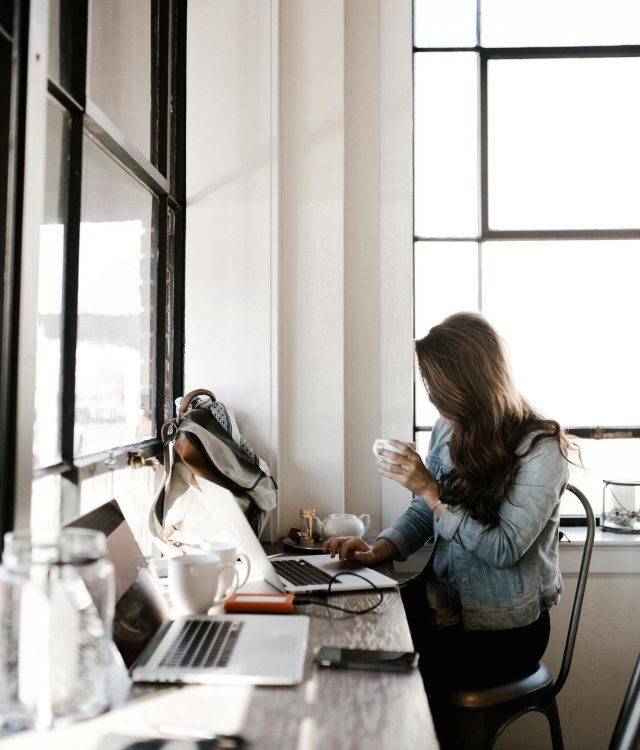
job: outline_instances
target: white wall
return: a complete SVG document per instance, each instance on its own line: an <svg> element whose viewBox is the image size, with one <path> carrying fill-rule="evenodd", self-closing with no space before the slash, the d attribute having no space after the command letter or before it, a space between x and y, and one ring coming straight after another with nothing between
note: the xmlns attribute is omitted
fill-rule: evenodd
<svg viewBox="0 0 640 750"><path fill-rule="evenodd" d="M272 0L190 0L189 9L187 167L187 232L186 387L210 387L237 412L240 427L274 470L279 484L279 532L298 524L299 507L311 504L321 517L332 511L370 512L376 531L386 518L408 503L408 492L379 480L369 446L380 435L410 438L412 426L411 380L412 280L411 3L407 0Z"/></svg>
<svg viewBox="0 0 640 750"><path fill-rule="evenodd" d="M299 506L312 503L320 515L337 510L372 513L374 531L397 516L408 501L408 493L377 476L369 449L373 438L384 435L410 439L412 424L412 85L411 0L189 0L187 171L188 183L187 236L186 387L208 386L237 412L241 429L273 468L279 481L279 534L297 524ZM639 647L638 626L640 594L637 553L632 561L613 546L591 577L573 670L559 700L567 749L578 750L605 748ZM506 733L500 746L531 750L549 746L545 725L536 716L521 720ZM555 611L549 657L552 666L558 661L569 596ZM565 553L563 568L571 591L573 565Z"/></svg>
<svg viewBox="0 0 640 750"><path fill-rule="evenodd" d="M275 282L272 258L276 249L272 240L272 225L277 208L272 181L277 160L273 150L274 95L272 91L272 57L278 36L271 33L271 3L197 0L189 3L188 23L187 128L187 200L185 388L210 387L219 399L233 407L256 449L270 463L277 457L272 443L272 362L275 340L272 329L272 314L278 298L272 296Z"/></svg>
<svg viewBox="0 0 640 750"><path fill-rule="evenodd" d="M279 309L280 352L279 475L283 531L296 524L298 508L305 505L315 507L321 516L328 509L342 510L344 503L344 359L345 173L344 39L343 2L335 0L319 3L284 0L280 3L280 166L280 247L281 279Z"/></svg>

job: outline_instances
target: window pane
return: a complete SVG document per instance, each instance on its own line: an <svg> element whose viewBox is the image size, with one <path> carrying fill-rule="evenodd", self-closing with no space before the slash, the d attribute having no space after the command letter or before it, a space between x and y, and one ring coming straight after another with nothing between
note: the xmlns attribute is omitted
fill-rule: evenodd
<svg viewBox="0 0 640 750"><path fill-rule="evenodd" d="M72 30L72 23L73 13L72 0L50 0L49 33L49 76L63 87L71 92L71 75L72 53L74 40Z"/></svg>
<svg viewBox="0 0 640 750"><path fill-rule="evenodd" d="M640 477L640 439L613 439L609 440L577 439L584 467L570 466L570 482L581 489L589 499L596 517L601 516L603 501L603 480L621 477ZM572 494L566 493L560 512L568 514L583 515L582 506Z"/></svg>
<svg viewBox="0 0 640 750"><path fill-rule="evenodd" d="M9 2L6 0L0 3L0 24L11 37L13 33L13 2Z"/></svg>
<svg viewBox="0 0 640 750"><path fill-rule="evenodd" d="M151 78L151 0L93 0L91 8L90 61L88 81L89 96L108 115L134 146L138 148L145 157L150 158L152 85Z"/></svg>
<svg viewBox="0 0 640 750"><path fill-rule="evenodd" d="M481 42L483 46L495 47L506 46L575 46L637 44L640 24L640 4L635 0L482 0L482 15Z"/></svg>
<svg viewBox="0 0 640 750"><path fill-rule="evenodd" d="M8 175L9 158L10 153L9 144L9 137L11 117L11 98L12 48L11 44L0 36L0 224L3 233L0 242L0 258L4 265L6 234L5 230L7 226L6 222ZM4 288L0 285L0 304L3 304Z"/></svg>
<svg viewBox="0 0 640 750"><path fill-rule="evenodd" d="M415 60L415 231L419 237L476 237L478 233L477 123L477 54L465 53L416 53Z"/></svg>
<svg viewBox="0 0 640 750"><path fill-rule="evenodd" d="M59 431L60 427L61 369L63 275L66 213L67 205L70 116L51 101L48 106L44 220L40 232L37 334L35 378L35 416L33 454L35 467L56 464L60 459Z"/></svg>
<svg viewBox="0 0 640 750"><path fill-rule="evenodd" d="M637 137L640 120L640 99L634 94L640 84L640 58L603 58L599 59L490 60L488 86L489 224L492 229L596 229L640 227L640 142Z"/></svg>
<svg viewBox="0 0 640 750"><path fill-rule="evenodd" d="M85 158L78 297L78 336L76 370L75 455L85 455L152 437L152 375L151 360L154 350L152 331L153 311L152 280L155 276L157 263L155 247L152 243L153 197L89 140L85 139Z"/></svg>
<svg viewBox="0 0 640 750"><path fill-rule="evenodd" d="M58 528L61 524L60 512L62 487L62 478L58 475L50 475L34 481L32 485L30 523L31 529L49 529Z"/></svg>
<svg viewBox="0 0 640 750"><path fill-rule="evenodd" d="M418 242L415 249L415 337L420 338L427 334L430 328L452 313L462 310L478 311L478 247L476 243L468 242ZM416 389L415 398L416 424L423 426L432 425L438 413L428 400L419 375L416 372Z"/></svg>
<svg viewBox="0 0 640 750"><path fill-rule="evenodd" d="M428 449L429 441L431 437L431 430L423 431L417 432L415 438L416 446L416 450L423 459L427 455Z"/></svg>
<svg viewBox="0 0 640 750"><path fill-rule="evenodd" d="M119 505L136 539L144 554L151 554L152 550L151 534L148 528L148 511L150 499L155 495L155 469L145 467L136 469L130 468L100 473L90 479L83 480L80 486L80 505L77 514L85 514L116 497Z"/></svg>
<svg viewBox="0 0 640 750"><path fill-rule="evenodd" d="M508 342L517 381L523 393L537 408L568 426L640 426L640 400L637 396L640 367L640 350L637 345L640 315L637 298L637 281L640 276L640 241L594 241L540 242L488 242L482 250L482 289L483 311Z"/></svg>
<svg viewBox="0 0 640 750"><path fill-rule="evenodd" d="M174 414L173 371L175 360L174 335L173 322L176 318L177 313L175 279L176 247L175 243L177 214L168 207L167 212L167 223L169 228L166 249L167 260L164 285L166 295L164 315L165 319L165 334L164 347L165 351L164 374L164 382L165 388L163 400L164 420L172 418ZM158 283L162 283L161 278Z"/></svg>
<svg viewBox="0 0 640 750"><path fill-rule="evenodd" d="M419 338L427 334L430 328L452 313L462 310L478 311L478 245L474 242L417 242L415 250L415 336Z"/></svg>
<svg viewBox="0 0 640 750"><path fill-rule="evenodd" d="M414 42L416 47L476 47L476 0L448 0L444 2L440 0L414 0Z"/></svg>

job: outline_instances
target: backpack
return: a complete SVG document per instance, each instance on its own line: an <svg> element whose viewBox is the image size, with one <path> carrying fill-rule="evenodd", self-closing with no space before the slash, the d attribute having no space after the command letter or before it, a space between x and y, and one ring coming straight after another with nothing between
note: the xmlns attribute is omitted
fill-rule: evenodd
<svg viewBox="0 0 640 750"><path fill-rule="evenodd" d="M193 476L200 476L231 491L243 511L256 535L260 536L276 503L277 486L266 463L260 458L239 431L233 414L206 389L195 389L178 400L177 416L163 425L161 435L164 448L164 477L152 504L149 516L149 525L154 543L166 555L179 554L181 541L187 535L212 540L216 539L213 514L208 514L204 494L193 489Z"/></svg>

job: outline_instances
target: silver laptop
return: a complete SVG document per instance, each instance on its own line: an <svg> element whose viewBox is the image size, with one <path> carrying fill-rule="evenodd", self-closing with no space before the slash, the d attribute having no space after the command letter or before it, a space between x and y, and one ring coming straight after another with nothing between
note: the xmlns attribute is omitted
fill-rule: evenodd
<svg viewBox="0 0 640 750"><path fill-rule="evenodd" d="M310 593L325 593L330 590L337 593L351 591L375 591L375 589L397 587L397 581L359 563L341 561L326 554L312 555L268 557L231 492L201 477L197 477L197 485L206 496L209 515L215 522L216 529L215 538L208 541L234 541L238 550L247 554L251 563L250 576L242 591L284 591L295 594ZM187 544L200 542L202 538L183 532L176 532L172 537Z"/></svg>
<svg viewBox="0 0 640 750"><path fill-rule="evenodd" d="M167 602L151 572L115 499L68 525L101 530L107 537L108 556L115 568L116 588L116 602L113 633L114 640L134 681L147 682L284 685L301 683L307 646L309 618L301 615L249 615L191 616L171 619Z"/></svg>

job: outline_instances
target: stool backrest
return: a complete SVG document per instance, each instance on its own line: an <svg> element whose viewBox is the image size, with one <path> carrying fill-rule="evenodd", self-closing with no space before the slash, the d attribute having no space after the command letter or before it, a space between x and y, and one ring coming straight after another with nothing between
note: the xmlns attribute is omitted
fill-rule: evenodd
<svg viewBox="0 0 640 750"><path fill-rule="evenodd" d="M570 668L575 645L578 627L586 586L594 540L596 523L591 506L585 495L573 485L568 484L565 490L574 494L583 505L587 521L587 535L583 550L576 588L561 667L554 684L554 694L558 693L566 681Z"/></svg>

